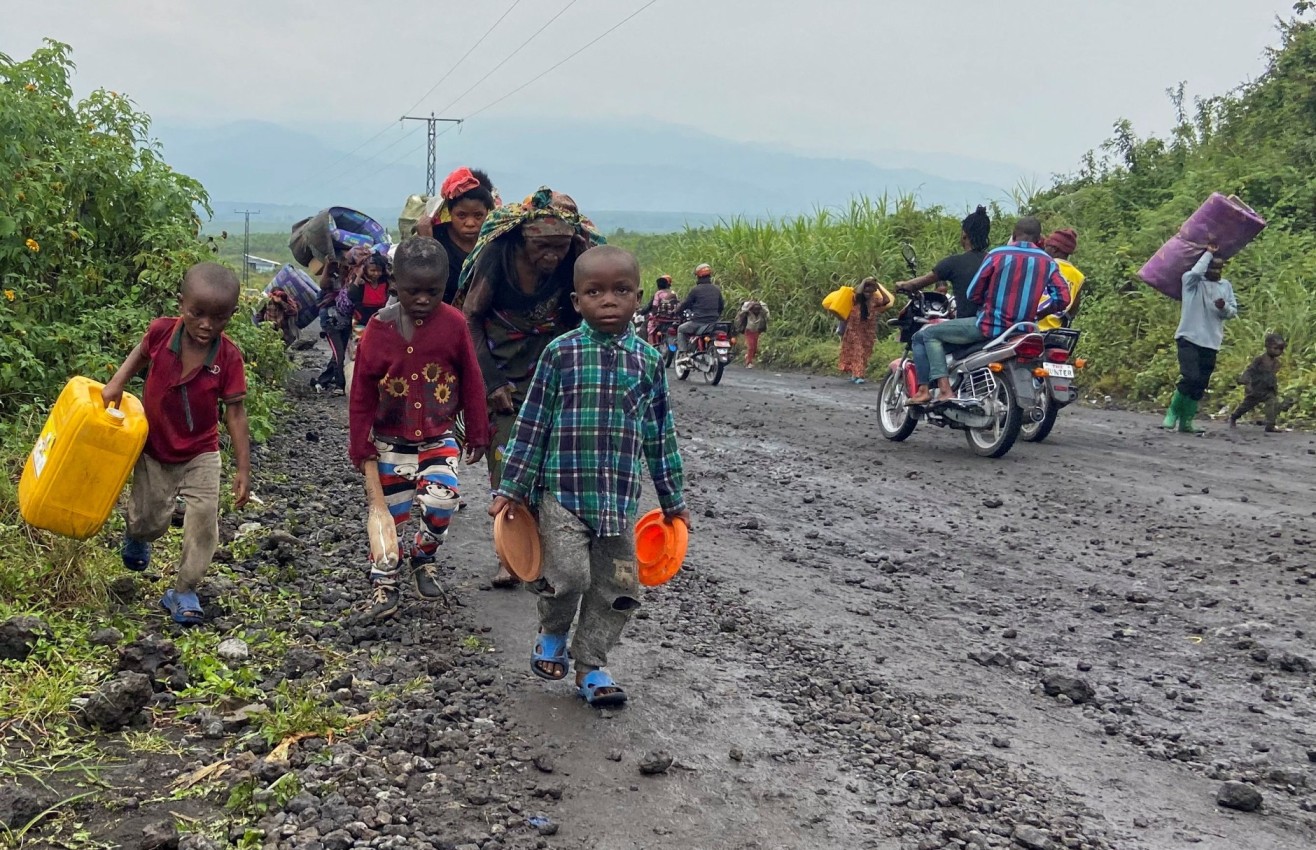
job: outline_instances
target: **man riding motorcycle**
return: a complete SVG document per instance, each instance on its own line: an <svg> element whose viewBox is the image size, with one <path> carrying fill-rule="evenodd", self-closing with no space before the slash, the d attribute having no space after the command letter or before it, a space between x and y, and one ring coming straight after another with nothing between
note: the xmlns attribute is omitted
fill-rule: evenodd
<svg viewBox="0 0 1316 850"><path fill-rule="evenodd" d="M672 275L663 274L657 278L657 289L649 302L638 311L639 315L647 317L647 330L646 337L650 344L657 346L661 343L669 325L680 322L680 297L672 289Z"/></svg>
<svg viewBox="0 0 1316 850"><path fill-rule="evenodd" d="M690 339L703 328L719 321L725 309L725 303L720 287L713 282L712 271L709 264L703 263L695 268L696 284L680 305L680 313L690 312L690 318L678 327L678 348L681 353L686 353L689 349Z"/></svg>
<svg viewBox="0 0 1316 850"><path fill-rule="evenodd" d="M1044 292L1052 297L1046 312L1060 312L1070 301L1069 286L1053 259L1040 248L1041 226L1037 218L1029 216L1020 219L1015 227L1011 242L990 252L968 288L967 296L982 312L975 318L956 319L925 327L913 337L912 346L919 387L917 394L909 398L907 405L918 406L932 403L931 387L936 383L939 399L949 399L952 395L947 369L944 347L966 345L995 338L1017 323L1035 321L1039 313L1038 307Z"/></svg>

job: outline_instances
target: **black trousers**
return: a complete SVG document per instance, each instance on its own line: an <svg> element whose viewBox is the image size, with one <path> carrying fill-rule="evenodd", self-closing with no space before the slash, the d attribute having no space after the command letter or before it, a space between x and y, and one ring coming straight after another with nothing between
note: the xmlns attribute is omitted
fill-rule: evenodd
<svg viewBox="0 0 1316 850"><path fill-rule="evenodd" d="M1177 341L1178 360L1181 376L1176 388L1180 393L1195 401L1200 401L1203 397L1216 366L1218 351L1195 344L1180 337Z"/></svg>

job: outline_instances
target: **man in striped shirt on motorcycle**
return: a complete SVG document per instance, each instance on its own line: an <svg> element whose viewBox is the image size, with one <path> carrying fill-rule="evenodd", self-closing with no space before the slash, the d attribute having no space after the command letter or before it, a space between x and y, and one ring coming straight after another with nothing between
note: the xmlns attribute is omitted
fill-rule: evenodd
<svg viewBox="0 0 1316 850"><path fill-rule="evenodd" d="M924 327L911 340L919 387L918 392L907 401L910 406L926 405L932 401L931 386L936 383L939 400L952 397L944 346L962 346L996 338L1018 323L1036 321L1044 292L1051 297L1046 313L1060 312L1070 299L1069 287L1053 258L1041 248L1041 224L1037 218L1029 216L1020 219L1014 229L1011 242L988 253L982 266L968 288L968 299L980 309L976 318L955 319Z"/></svg>

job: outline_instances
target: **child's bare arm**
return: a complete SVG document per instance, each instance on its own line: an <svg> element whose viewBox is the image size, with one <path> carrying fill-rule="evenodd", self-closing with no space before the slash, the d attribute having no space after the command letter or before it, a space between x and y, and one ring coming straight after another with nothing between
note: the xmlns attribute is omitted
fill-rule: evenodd
<svg viewBox="0 0 1316 850"><path fill-rule="evenodd" d="M236 469L233 485L235 507L241 507L246 504L250 497L250 441L248 420L244 401L240 399L225 405L225 424L230 437L233 449Z"/></svg>
<svg viewBox="0 0 1316 850"><path fill-rule="evenodd" d="M135 346L111 379L105 385L101 393L103 402L107 407L120 403L127 382L150 362L143 339Z"/></svg>

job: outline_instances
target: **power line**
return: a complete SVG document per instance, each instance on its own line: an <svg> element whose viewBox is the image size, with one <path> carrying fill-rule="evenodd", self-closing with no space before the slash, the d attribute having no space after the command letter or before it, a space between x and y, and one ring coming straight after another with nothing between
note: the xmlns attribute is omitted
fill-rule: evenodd
<svg viewBox="0 0 1316 850"><path fill-rule="evenodd" d="M566 5L507 56L483 76L439 112L446 112L462 99L496 72L515 56L575 4L578 0L571 0Z"/></svg>
<svg viewBox="0 0 1316 850"><path fill-rule="evenodd" d="M515 0L509 8L503 14L485 33L482 37L473 44L462 57L457 60L449 69L418 101L407 108L406 112L411 112L419 106L456 70L493 31L522 0Z"/></svg>
<svg viewBox="0 0 1316 850"><path fill-rule="evenodd" d="M514 0L511 5L485 32L448 70L422 97L404 111L411 112L427 98L479 47L522 1ZM372 142L381 137L394 125L390 122L379 131L333 162L314 177L308 178L293 186L294 190L310 183L317 177L321 177L352 157ZM384 151L380 151L373 157L365 161L369 162L378 157ZM387 150L397 144L396 141L382 150ZM418 131L413 131L404 135L404 139Z"/></svg>
<svg viewBox="0 0 1316 850"><path fill-rule="evenodd" d="M551 66L521 85L483 107L467 115L465 120L469 120L516 94L573 58L635 17L656 3L658 0L649 0L644 5L563 59Z"/></svg>
<svg viewBox="0 0 1316 850"><path fill-rule="evenodd" d="M409 150L401 156L385 164L367 176L358 179L344 186L344 190L353 188L376 177L385 171L424 149L425 144ZM435 135L436 140L455 129L459 128L462 124L458 123Z"/></svg>

